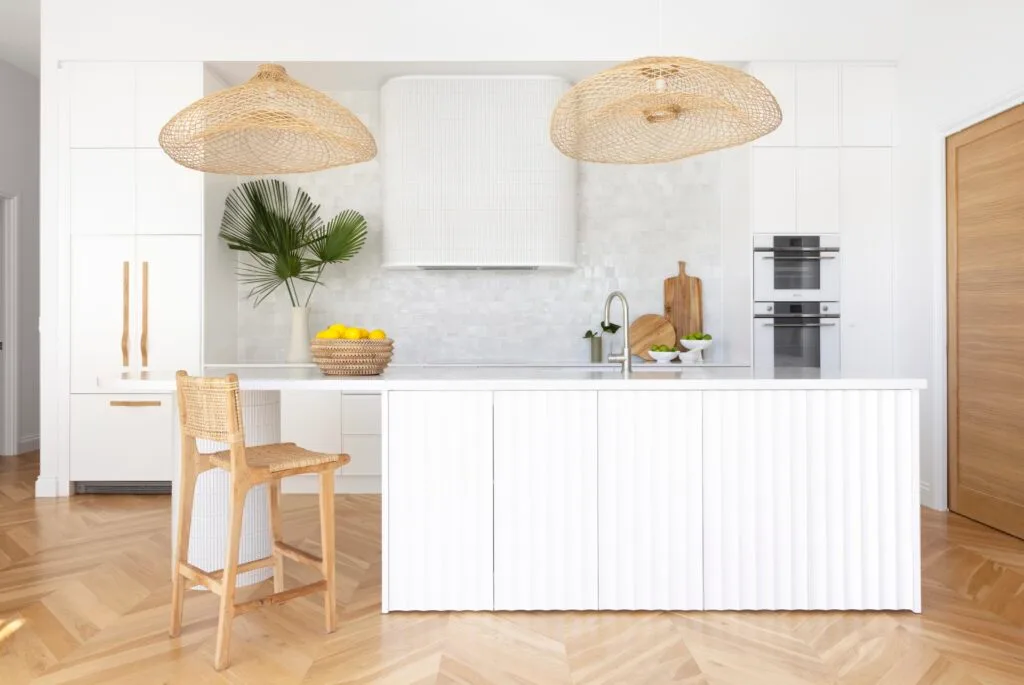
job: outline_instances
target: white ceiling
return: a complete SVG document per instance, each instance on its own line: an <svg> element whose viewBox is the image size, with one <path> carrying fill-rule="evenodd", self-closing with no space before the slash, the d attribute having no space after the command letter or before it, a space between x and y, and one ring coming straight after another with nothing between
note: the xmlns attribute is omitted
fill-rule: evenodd
<svg viewBox="0 0 1024 685"><path fill-rule="evenodd" d="M40 0L0 0L0 59L34 75L39 76L40 48Z"/></svg>

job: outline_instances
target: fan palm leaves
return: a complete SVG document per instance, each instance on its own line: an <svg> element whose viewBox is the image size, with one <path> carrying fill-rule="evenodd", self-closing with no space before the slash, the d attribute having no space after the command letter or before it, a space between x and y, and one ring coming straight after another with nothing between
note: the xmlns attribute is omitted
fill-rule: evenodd
<svg viewBox="0 0 1024 685"><path fill-rule="evenodd" d="M240 281L250 287L249 295L257 306L281 286L286 288L293 307L307 305L327 265L347 261L357 254L366 242L367 226L365 218L356 211L346 209L325 223L319 216L320 208L302 188L292 196L286 184L277 179L260 179L244 183L232 190L226 200L220 235L231 249L246 252L250 260L239 267ZM300 296L298 286L301 281L311 284L304 301Z"/></svg>

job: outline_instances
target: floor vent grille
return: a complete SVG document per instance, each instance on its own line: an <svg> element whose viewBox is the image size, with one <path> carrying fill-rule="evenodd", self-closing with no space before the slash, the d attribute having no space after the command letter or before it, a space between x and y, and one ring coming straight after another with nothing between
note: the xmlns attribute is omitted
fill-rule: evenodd
<svg viewBox="0 0 1024 685"><path fill-rule="evenodd" d="M79 481L74 484L74 493L79 494L142 494L167 495L171 493L171 482L167 481Z"/></svg>

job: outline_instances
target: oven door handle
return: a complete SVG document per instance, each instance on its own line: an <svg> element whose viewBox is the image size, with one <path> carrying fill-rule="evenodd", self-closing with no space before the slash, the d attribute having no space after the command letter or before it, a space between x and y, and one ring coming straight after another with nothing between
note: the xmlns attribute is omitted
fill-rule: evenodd
<svg viewBox="0 0 1024 685"><path fill-rule="evenodd" d="M786 328L800 328L807 327L809 328L827 326L834 326L838 324L835 322L805 323L784 323L762 322L762 325L766 326Z"/></svg>
<svg viewBox="0 0 1024 685"><path fill-rule="evenodd" d="M829 255L824 254L822 255L788 256L761 255L762 259L780 261L796 261L815 260L836 259L838 256L833 254Z"/></svg>

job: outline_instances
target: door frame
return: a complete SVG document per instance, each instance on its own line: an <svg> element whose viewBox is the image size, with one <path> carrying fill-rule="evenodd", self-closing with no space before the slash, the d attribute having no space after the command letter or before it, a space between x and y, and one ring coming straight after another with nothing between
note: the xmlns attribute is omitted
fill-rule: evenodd
<svg viewBox="0 0 1024 685"><path fill-rule="evenodd" d="M19 451L19 420L18 389L20 380L18 370L19 313L17 290L19 272L17 256L18 252L19 218L18 195L0 190L0 261L0 329L5 347L0 356L0 455L16 455Z"/></svg>
<svg viewBox="0 0 1024 685"><path fill-rule="evenodd" d="M937 452L945 463L937 465L936 474L945 472L945 490L940 501L951 510L956 506L956 488L958 483L956 446L957 442L957 404L951 400L957 391L956 374L956 339L953 333L957 324L956 305L953 295L956 285L955 259L956 253L952 240L954 222L950 209L954 198L950 196L947 142L950 137L1007 111L1024 104L1024 92L1017 92L965 117L948 127L935 144L941 163L935 181L937 209L942 220L943 230L936 238L938 245L936 259L941 261L941 268L935 269L936 278L935 291L943 293L943 297L935 299L937 324L935 339L937 378L941 379L943 387L937 387L937 399L940 405L937 415L944 419L935 426Z"/></svg>

